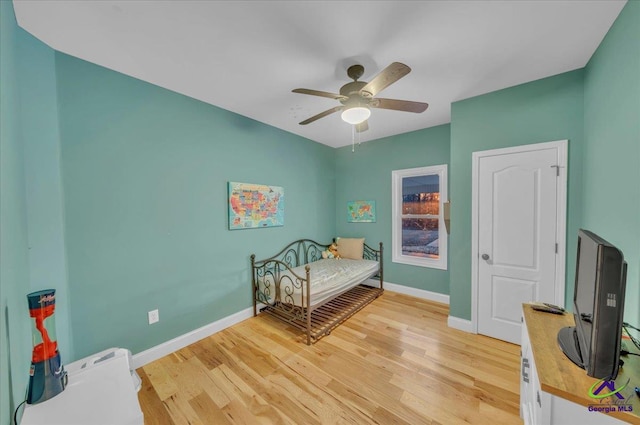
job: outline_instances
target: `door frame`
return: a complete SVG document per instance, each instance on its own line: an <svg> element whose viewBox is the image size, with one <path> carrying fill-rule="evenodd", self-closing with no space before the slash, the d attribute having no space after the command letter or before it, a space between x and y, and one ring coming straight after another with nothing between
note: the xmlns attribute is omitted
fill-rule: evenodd
<svg viewBox="0 0 640 425"><path fill-rule="evenodd" d="M479 163L481 158L492 156L535 151L556 148L558 153L557 157L558 171L559 175L556 181L557 186L556 221L558 252L555 271L554 305L564 306L565 297L566 241L567 182L568 140L554 141L504 148L473 152L472 157L472 210L471 277L472 294L471 305L471 325L473 333L478 333L478 296L479 274L479 237L478 233L479 217Z"/></svg>

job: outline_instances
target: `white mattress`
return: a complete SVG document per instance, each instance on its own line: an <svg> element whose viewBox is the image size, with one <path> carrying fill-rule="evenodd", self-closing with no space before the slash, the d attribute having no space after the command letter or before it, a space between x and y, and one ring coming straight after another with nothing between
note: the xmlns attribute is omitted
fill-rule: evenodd
<svg viewBox="0 0 640 425"><path fill-rule="evenodd" d="M336 259L323 259L318 261L310 263L311 301L310 305L314 306L341 293L346 290L356 286L377 273L379 266L379 262L370 260ZM298 279L292 275L291 271L302 278L306 278L305 266L301 266L280 273L280 301L289 304L302 305L301 291L306 291L306 283L300 288L296 288L293 282L300 286ZM259 290L264 294L265 289L269 288L268 302L273 304L276 293L274 282L274 276L269 274L258 279Z"/></svg>

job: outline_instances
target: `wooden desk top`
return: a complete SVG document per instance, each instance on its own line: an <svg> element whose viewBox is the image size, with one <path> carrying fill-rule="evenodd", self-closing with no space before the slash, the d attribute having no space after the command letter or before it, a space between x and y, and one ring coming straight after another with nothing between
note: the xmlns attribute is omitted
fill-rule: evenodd
<svg viewBox="0 0 640 425"><path fill-rule="evenodd" d="M546 392L585 406L594 405L600 405L600 401L589 397L589 390L598 379L587 376L586 371L577 366L565 356L557 342L557 334L560 329L567 326L574 326L575 322L572 314L556 315L533 310L529 304L523 304L524 316L532 346L532 351L542 390ZM608 413L612 416L633 424L640 424L640 399L633 391L634 387L640 387L640 357L629 355L623 357L624 365L619 371L616 381L616 388L622 386L630 379L628 385L621 393L625 398L625 403L631 404L633 411ZM626 345L631 352L638 352L629 340Z"/></svg>

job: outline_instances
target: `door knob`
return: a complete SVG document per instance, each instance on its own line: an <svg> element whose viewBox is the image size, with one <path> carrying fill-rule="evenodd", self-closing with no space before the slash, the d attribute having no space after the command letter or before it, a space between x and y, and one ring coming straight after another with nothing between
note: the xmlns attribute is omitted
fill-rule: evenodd
<svg viewBox="0 0 640 425"><path fill-rule="evenodd" d="M485 253L486 254L482 254L481 258L486 261L490 259L490 256L489 255Z"/></svg>

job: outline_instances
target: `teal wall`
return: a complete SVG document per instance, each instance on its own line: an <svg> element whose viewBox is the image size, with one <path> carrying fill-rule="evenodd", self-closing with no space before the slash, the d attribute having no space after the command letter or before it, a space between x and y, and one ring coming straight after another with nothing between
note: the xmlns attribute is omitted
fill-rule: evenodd
<svg viewBox="0 0 640 425"><path fill-rule="evenodd" d="M56 289L56 335L63 361L73 359L64 252L60 167L56 86L54 51L18 27L11 2L1 1L0 6L0 64L1 68L0 85L1 106L0 165L1 175L0 200L1 216L0 279L0 365L0 424L8 423L15 406L23 400L26 389L31 351L31 327L25 295L33 291L48 288Z"/></svg>
<svg viewBox="0 0 640 425"><path fill-rule="evenodd" d="M72 311L72 329L76 353L79 357L116 345L139 352L251 306L249 255L256 252L258 258L272 255L290 241L305 237L328 243L335 232L334 149L69 56L56 53L64 194L65 232ZM228 231L227 213L227 181L269 184L285 188L285 226L265 229ZM147 323L147 311L159 308L160 322L151 326Z"/></svg>
<svg viewBox="0 0 640 425"><path fill-rule="evenodd" d="M45 45L24 31L20 30L19 58L20 70L20 83L22 131L24 141L25 181L31 290L35 291L48 288L56 288L56 335L60 352L64 361L74 358L73 342L70 324L70 308L68 294L64 237L62 199L63 195L60 162L60 144L58 124L57 94L54 50Z"/></svg>
<svg viewBox="0 0 640 425"><path fill-rule="evenodd" d="M569 139L567 247L575 246L577 230L581 222L580 208L581 203L582 155L584 141L583 132L583 70L577 70L457 102L452 105L450 186L451 190L451 230L449 251L450 273L450 314L455 317L471 320L471 235L472 152L566 139ZM575 259L570 248L567 248L567 294L572 294L573 288L572 278Z"/></svg>
<svg viewBox="0 0 640 425"><path fill-rule="evenodd" d="M325 242L332 236L364 236L370 244L385 243L386 281L402 285L450 295L452 317L471 318L471 152L569 138L569 161L567 247L567 294L572 294L575 238L578 227L588 227L622 248L629 264L626 320L639 323L640 279L640 70L640 2L629 2L586 68L453 103L451 124L369 142L356 147L333 149L123 75L53 51L17 27L11 2L0 0L0 309L0 425L9 424L9 416L25 394L31 345L25 294L49 286L57 289L56 332L66 362L111 346L125 346L136 353L250 306L248 255L266 256L293 239L307 237ZM391 170L449 163L449 192L452 203L452 231L449 241L449 271L441 271L391 263ZM235 231L227 230L227 180L284 186L286 199L285 227ZM378 222L369 224L346 223L346 201L371 198L377 201ZM160 323L148 326L146 312L159 307Z"/></svg>
<svg viewBox="0 0 640 425"><path fill-rule="evenodd" d="M385 281L414 288L445 294L449 294L449 271L392 263L391 258L391 174L393 170L444 164L449 164L450 125L439 126L369 142L356 146L353 153L351 146L336 149L336 235L346 237L364 237L369 245L377 247L382 241L385 249L384 260ZM376 200L377 223L347 223L346 202L354 200Z"/></svg>
<svg viewBox="0 0 640 425"><path fill-rule="evenodd" d="M640 2L629 1L585 69L585 115L584 126L585 132L583 192L583 226L597 233L622 250L628 263L627 292L625 307L625 318L631 323L640 324L640 12Z"/></svg>
<svg viewBox="0 0 640 425"><path fill-rule="evenodd" d="M28 253L24 172L23 138L21 128L19 89L18 46L18 31L11 2L0 1L0 123L0 205L0 389L0 425L9 424L11 415L17 404L23 400L25 394L30 355L30 331L25 296L29 291Z"/></svg>

